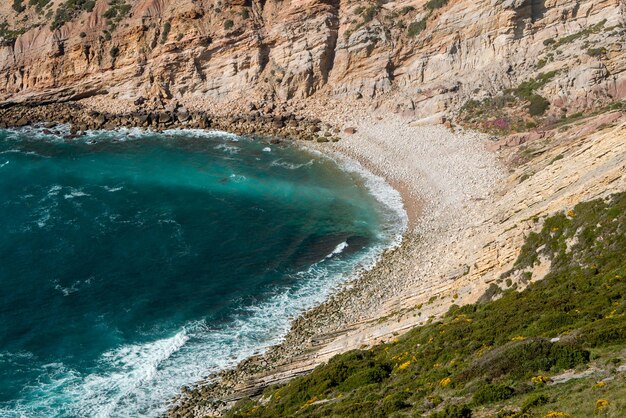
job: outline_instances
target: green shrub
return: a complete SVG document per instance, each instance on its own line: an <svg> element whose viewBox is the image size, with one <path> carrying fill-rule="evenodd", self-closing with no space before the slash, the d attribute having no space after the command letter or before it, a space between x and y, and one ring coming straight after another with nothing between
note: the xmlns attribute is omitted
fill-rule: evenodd
<svg viewBox="0 0 626 418"><path fill-rule="evenodd" d="M364 23L368 23L372 21L378 12L380 8L378 5L374 5L365 9L363 13L363 21Z"/></svg>
<svg viewBox="0 0 626 418"><path fill-rule="evenodd" d="M345 392L374 383L379 383L389 377L392 369L389 364L373 364L373 365L357 372L348 377L339 387L340 390Z"/></svg>
<svg viewBox="0 0 626 418"><path fill-rule="evenodd" d="M226 20L224 23L224 28L225 30L229 30L233 28L234 26L234 22L231 20Z"/></svg>
<svg viewBox="0 0 626 418"><path fill-rule="evenodd" d="M605 318L585 327L581 330L580 340L590 347L597 347L612 344L624 343L626 340L626 321L621 321L617 318Z"/></svg>
<svg viewBox="0 0 626 418"><path fill-rule="evenodd" d="M18 38L17 37L25 33L26 29L21 29L13 30L9 28L7 22L1 22L0 25L0 38L1 38L5 41L14 41Z"/></svg>
<svg viewBox="0 0 626 418"><path fill-rule="evenodd" d="M511 376L515 378L523 378L537 372L567 369L589 361L589 352L577 346L554 343L542 338L531 338L520 341L513 341L487 352L479 359L473 362L461 376L461 380L469 380L476 377L498 378L504 376Z"/></svg>
<svg viewBox="0 0 626 418"><path fill-rule="evenodd" d="M443 7L448 4L448 0L429 0L426 4L426 8L432 11Z"/></svg>
<svg viewBox="0 0 626 418"><path fill-rule="evenodd" d="M549 164L553 164L553 163L563 159L564 157L564 155L563 154L559 154L551 160Z"/></svg>
<svg viewBox="0 0 626 418"><path fill-rule="evenodd" d="M129 12L131 10L131 6L125 3L124 0L109 0L109 7L106 12L102 15L109 20L108 23L110 29L113 30L119 23Z"/></svg>
<svg viewBox="0 0 626 418"><path fill-rule="evenodd" d="M514 390L506 385L500 384L486 384L478 389L473 396L473 402L477 405L481 405L483 404L506 400L510 398L514 395Z"/></svg>
<svg viewBox="0 0 626 418"><path fill-rule="evenodd" d="M472 410L466 405L447 405L444 410L430 415L430 418L472 418Z"/></svg>
<svg viewBox="0 0 626 418"><path fill-rule="evenodd" d="M161 44L163 44L167 41L169 34L171 30L171 24L169 21L164 24L161 36L161 41L160 39Z"/></svg>
<svg viewBox="0 0 626 418"><path fill-rule="evenodd" d="M521 83L514 91L515 95L521 98L528 99L533 95L535 91L545 86L548 82L552 80L558 72L556 71L551 71L551 72L539 74L536 78Z"/></svg>
<svg viewBox="0 0 626 418"><path fill-rule="evenodd" d="M592 57L599 57L604 56L607 52L606 48L602 47L598 48L591 48L587 50L587 54Z"/></svg>
<svg viewBox="0 0 626 418"><path fill-rule="evenodd" d="M67 0L57 8L54 19L51 24L51 29L55 30L61 27L67 22L72 20L84 11L89 12L93 11L95 4L95 0Z"/></svg>
<svg viewBox="0 0 626 418"><path fill-rule="evenodd" d="M408 36L410 37L414 37L416 36L424 30L425 30L426 26L427 20L426 18L422 19L422 20L414 22L411 23L408 28Z"/></svg>
<svg viewBox="0 0 626 418"><path fill-rule="evenodd" d="M118 47L116 46L115 46L111 48L109 53L112 58L115 58L119 56L120 51Z"/></svg>
<svg viewBox="0 0 626 418"><path fill-rule="evenodd" d="M534 94L529 99L528 111L531 116L541 116L550 108L550 103L547 99L540 95Z"/></svg>
<svg viewBox="0 0 626 418"><path fill-rule="evenodd" d="M581 38L585 38L592 34L599 33L603 28L606 23L606 19L596 24L582 30L574 34L570 35L564 37L559 39L555 44L557 48L565 44L568 44L577 40Z"/></svg>
<svg viewBox="0 0 626 418"><path fill-rule="evenodd" d="M547 404L550 400L548 396L544 394L539 394L537 395L532 395L527 398L522 404L521 411L525 412L529 410L534 407L543 405Z"/></svg>
<svg viewBox="0 0 626 418"><path fill-rule="evenodd" d="M25 6L23 4L23 0L13 0L12 7L18 14L23 12L25 10Z"/></svg>
<svg viewBox="0 0 626 418"><path fill-rule="evenodd" d="M502 289L496 284L492 282L485 292L479 299L479 303L483 303L488 302L494 299L494 297L502 293Z"/></svg>
<svg viewBox="0 0 626 418"><path fill-rule="evenodd" d="M45 6L47 6L50 2L52 0L29 0L29 4L30 6L34 6L38 12L41 12Z"/></svg>
<svg viewBox="0 0 626 418"><path fill-rule="evenodd" d="M406 401L410 394L403 392L394 392L391 394L384 398L380 409L384 416L388 416L393 413L407 408L411 406Z"/></svg>

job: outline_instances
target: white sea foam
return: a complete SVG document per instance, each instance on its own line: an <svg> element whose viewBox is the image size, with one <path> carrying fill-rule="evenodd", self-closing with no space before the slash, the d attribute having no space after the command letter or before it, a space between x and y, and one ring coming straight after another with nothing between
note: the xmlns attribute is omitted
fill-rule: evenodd
<svg viewBox="0 0 626 418"><path fill-rule="evenodd" d="M25 151L18 149L11 149L0 152L0 154L21 154L31 156L35 156L43 158L50 158L46 156L43 156L33 151Z"/></svg>
<svg viewBox="0 0 626 418"><path fill-rule="evenodd" d="M89 144L97 144L97 140L106 138L108 140L113 139L120 142L129 141L140 139L154 134L152 130L136 127L133 128L122 127L112 130L90 130L83 132L82 137L90 139L86 142Z"/></svg>
<svg viewBox="0 0 626 418"><path fill-rule="evenodd" d="M214 147L214 149L221 150L227 153L227 154L234 155L239 153L241 149L237 146L231 145L225 143L221 143Z"/></svg>
<svg viewBox="0 0 626 418"><path fill-rule="evenodd" d="M69 286L62 286L57 279L54 282L55 286L55 290L57 290L62 293L63 296L69 296L69 295L77 292L86 285L87 286L91 285L92 281L94 277L92 276L84 280L79 280L75 281Z"/></svg>
<svg viewBox="0 0 626 418"><path fill-rule="evenodd" d="M58 125L51 129L47 129L38 125L7 129L5 132L9 134L7 139L16 140L20 140L26 137L39 140L56 142L58 141L62 141L64 136L70 134L70 127L67 123L66 124Z"/></svg>
<svg viewBox="0 0 626 418"><path fill-rule="evenodd" d="M306 163L296 164L287 162L282 159L278 159L271 162L270 166L281 167L290 170L296 170L304 167L308 167L314 164L314 160L312 159Z"/></svg>
<svg viewBox="0 0 626 418"><path fill-rule="evenodd" d="M1 168L9 164L11 162L8 160L4 163L0 164L0 168Z"/></svg>
<svg viewBox="0 0 626 418"><path fill-rule="evenodd" d="M103 186L106 191L111 192L115 192L119 191L123 189L123 187L117 187Z"/></svg>
<svg viewBox="0 0 626 418"><path fill-rule="evenodd" d="M272 151L270 147L264 147L262 151L265 152L270 152Z"/></svg>
<svg viewBox="0 0 626 418"><path fill-rule="evenodd" d="M231 174L229 178L234 182L237 183L245 182L247 179L244 175Z"/></svg>
<svg viewBox="0 0 626 418"><path fill-rule="evenodd" d="M58 195L59 191L62 190L62 186L58 185L52 185L47 194L48 197L54 196Z"/></svg>
<svg viewBox="0 0 626 418"><path fill-rule="evenodd" d="M344 249L348 247L348 243L344 241L337 245L333 251L325 257L328 258L330 258L334 256L342 253Z"/></svg>
<svg viewBox="0 0 626 418"><path fill-rule="evenodd" d="M26 351L10 352L4 351L6 352L0 352L0 361L6 361L13 362L17 360L22 360L27 359L29 360L34 358L34 357L33 353Z"/></svg>
<svg viewBox="0 0 626 418"><path fill-rule="evenodd" d="M79 197L85 197L90 195L80 190L72 190L69 194L65 194L64 197L66 199L73 199Z"/></svg>
<svg viewBox="0 0 626 418"><path fill-rule="evenodd" d="M236 134L224 131L218 130L187 129L171 129L169 130L165 130L164 134L175 136L191 137L204 138L217 138L226 139L235 142L239 141L241 137Z"/></svg>

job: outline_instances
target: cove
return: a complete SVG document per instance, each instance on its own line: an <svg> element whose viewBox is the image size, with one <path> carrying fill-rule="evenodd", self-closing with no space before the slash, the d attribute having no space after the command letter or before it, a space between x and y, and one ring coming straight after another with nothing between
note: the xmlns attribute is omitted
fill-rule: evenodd
<svg viewBox="0 0 626 418"><path fill-rule="evenodd" d="M372 264L379 253L397 240L404 220L394 191L360 171L346 170L327 158L291 145L275 144L219 132L175 131L160 133L132 130L94 132L68 141L59 133L33 128L0 131L0 286L0 414L4 416L130 416L158 414L183 385L191 384L209 373L231 365L276 342L289 329L289 318L323 301L333 289L361 267Z"/></svg>

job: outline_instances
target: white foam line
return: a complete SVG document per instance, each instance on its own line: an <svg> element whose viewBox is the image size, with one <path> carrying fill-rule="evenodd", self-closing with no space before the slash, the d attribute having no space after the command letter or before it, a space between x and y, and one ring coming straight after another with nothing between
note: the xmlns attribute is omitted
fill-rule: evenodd
<svg viewBox="0 0 626 418"><path fill-rule="evenodd" d="M174 129L165 130L163 133L170 135L181 136L188 136L210 138L225 138L236 142L242 137L236 134L224 131L218 130L209 130L186 128L178 128Z"/></svg>
<svg viewBox="0 0 626 418"><path fill-rule="evenodd" d="M375 174L363 167L361 163L343 154L335 153L323 153L318 150L309 148L304 145L300 147L317 156L331 160L343 170L347 172L356 174L364 180L364 183L370 194L380 203L391 210L398 218L399 225L397 225L398 230L394 233L393 242L389 248L397 247L401 243L403 235L406 231L408 226L408 217L401 194L394 188L382 177ZM387 221L394 223L392 219L388 219ZM392 228L397 227L394 224Z"/></svg>
<svg viewBox="0 0 626 418"><path fill-rule="evenodd" d="M330 258L334 256L342 253L344 249L348 247L348 243L344 241L337 245L333 251L325 257L328 258Z"/></svg>

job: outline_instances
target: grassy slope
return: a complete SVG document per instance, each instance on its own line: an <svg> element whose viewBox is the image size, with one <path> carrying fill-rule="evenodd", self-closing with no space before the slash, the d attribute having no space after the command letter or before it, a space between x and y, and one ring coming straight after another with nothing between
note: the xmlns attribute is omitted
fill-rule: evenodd
<svg viewBox="0 0 626 418"><path fill-rule="evenodd" d="M580 204L572 211L555 215L545 220L541 232L529 236L511 273L520 274L543 258L551 259L551 270L544 280L532 283L520 293L509 290L499 294L499 299L462 307L453 306L442 320L414 329L394 342L338 355L309 374L281 387L267 388L261 400L242 400L229 412L228 416L276 417L281 416L339 417L425 416L446 417L492 416L540 417L549 416L626 416L626 370L618 371L620 365L626 364L626 254L626 192L607 199ZM566 369L587 370L593 367L602 368L602 374L574 379L565 383L553 384L549 379ZM610 376L604 383L596 384L603 377Z"/></svg>

